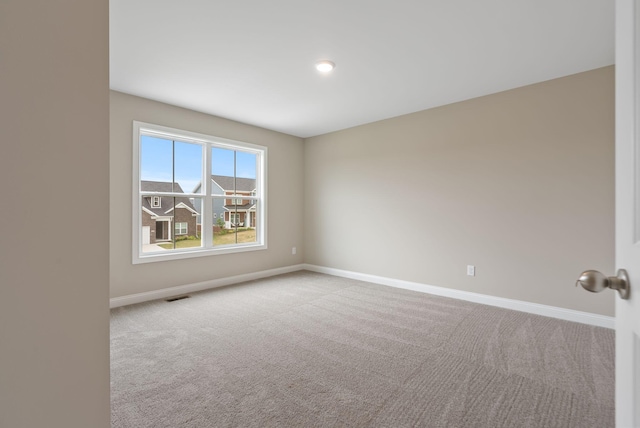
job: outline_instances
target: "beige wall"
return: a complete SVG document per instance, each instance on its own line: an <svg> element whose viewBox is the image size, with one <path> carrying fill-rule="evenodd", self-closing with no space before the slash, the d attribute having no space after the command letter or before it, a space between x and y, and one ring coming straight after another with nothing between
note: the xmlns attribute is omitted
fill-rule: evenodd
<svg viewBox="0 0 640 428"><path fill-rule="evenodd" d="M303 262L303 181L304 147L302 139L236 122L117 92L111 91L111 146L110 161L111 175L110 216L111 236L110 243L111 263L110 267L111 297L117 297L270 269L298 264ZM133 120L145 122L262 145L268 148L267 186L268 206L268 249L243 253L201 257L190 259L132 265L132 124ZM291 255L292 246L298 247L297 255Z"/></svg>
<svg viewBox="0 0 640 428"><path fill-rule="evenodd" d="M614 274L614 68L609 67L308 139L305 143L305 262L330 267L606 315L613 315L613 293L590 294L573 286L580 271L591 268ZM476 277L465 276L467 264L476 265Z"/></svg>
<svg viewBox="0 0 640 428"><path fill-rule="evenodd" d="M2 184L2 206L0 219L0 427L96 428L109 427L109 401L108 206L109 95L108 68L108 0L90 0L66 2L3 0L0 4L0 129L2 133L2 152L0 156L0 177Z"/></svg>

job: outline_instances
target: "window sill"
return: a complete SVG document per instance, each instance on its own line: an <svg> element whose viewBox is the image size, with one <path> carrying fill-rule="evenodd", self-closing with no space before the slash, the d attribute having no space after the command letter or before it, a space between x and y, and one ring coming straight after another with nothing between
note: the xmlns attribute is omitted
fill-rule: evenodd
<svg viewBox="0 0 640 428"><path fill-rule="evenodd" d="M140 264L176 260L218 255L240 253L253 251L266 250L267 244L245 244L243 245L221 246L214 248L201 248L193 249L171 250L162 251L145 253L141 253L134 255L132 264ZM171 251L167 255L166 251Z"/></svg>

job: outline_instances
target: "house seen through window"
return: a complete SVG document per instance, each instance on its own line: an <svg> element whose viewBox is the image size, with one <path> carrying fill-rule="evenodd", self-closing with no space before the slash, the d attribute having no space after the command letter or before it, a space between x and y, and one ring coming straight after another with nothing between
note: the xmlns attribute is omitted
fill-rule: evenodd
<svg viewBox="0 0 640 428"><path fill-rule="evenodd" d="M139 154L134 161L134 187L138 189L134 211L134 263L244 251L266 248L265 235L265 196L264 181L266 162L266 148L252 144L230 140L138 122L134 122L134 153Z"/></svg>

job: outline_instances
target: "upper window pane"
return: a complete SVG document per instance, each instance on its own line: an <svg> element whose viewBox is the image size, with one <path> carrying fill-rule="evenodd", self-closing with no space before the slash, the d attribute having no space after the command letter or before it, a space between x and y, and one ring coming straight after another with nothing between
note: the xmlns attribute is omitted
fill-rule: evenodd
<svg viewBox="0 0 640 428"><path fill-rule="evenodd" d="M140 179L144 181L150 181L170 183L173 181L173 142L174 141L145 135L140 136Z"/></svg>
<svg viewBox="0 0 640 428"><path fill-rule="evenodd" d="M240 151L236 151L236 177L252 179L256 179L256 154Z"/></svg>
<svg viewBox="0 0 640 428"><path fill-rule="evenodd" d="M228 149L217 147L213 147L211 150L212 174L219 175L234 176L234 162L235 150Z"/></svg>
<svg viewBox="0 0 640 428"><path fill-rule="evenodd" d="M174 183L178 183L182 189L184 193L200 193L203 191L199 185L201 180L203 163L202 159L203 153L203 149L201 145L176 141L174 148L175 169L174 176Z"/></svg>
<svg viewBox="0 0 640 428"><path fill-rule="evenodd" d="M233 150L215 147L211 151L212 189L212 195L234 195L239 192L243 193L247 192L255 197L255 193L251 194L255 190L258 156L254 153L247 152L240 150Z"/></svg>
<svg viewBox="0 0 640 428"><path fill-rule="evenodd" d="M140 175L142 181L150 181L169 184L165 187L161 190L167 192L192 193L201 193L201 188L197 186L201 182L203 162L203 145L160 138L143 134L140 139L140 162L141 168Z"/></svg>

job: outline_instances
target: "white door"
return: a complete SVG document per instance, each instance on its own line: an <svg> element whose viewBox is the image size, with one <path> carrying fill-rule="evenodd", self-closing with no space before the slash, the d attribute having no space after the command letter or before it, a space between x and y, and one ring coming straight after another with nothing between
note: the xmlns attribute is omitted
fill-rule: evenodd
<svg viewBox="0 0 640 428"><path fill-rule="evenodd" d="M150 244L150 226L143 226L142 229L142 244L145 245Z"/></svg>
<svg viewBox="0 0 640 428"><path fill-rule="evenodd" d="M640 427L640 166L640 76L640 0L616 0L616 264L619 269L626 269L630 279L630 297L627 301L616 297L616 426L625 428Z"/></svg>

